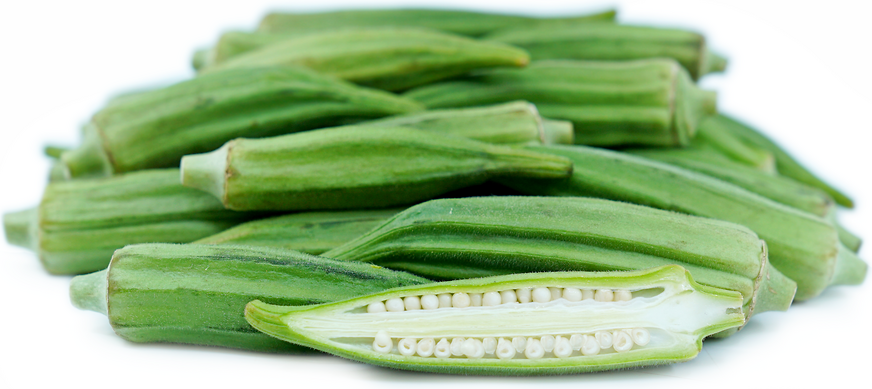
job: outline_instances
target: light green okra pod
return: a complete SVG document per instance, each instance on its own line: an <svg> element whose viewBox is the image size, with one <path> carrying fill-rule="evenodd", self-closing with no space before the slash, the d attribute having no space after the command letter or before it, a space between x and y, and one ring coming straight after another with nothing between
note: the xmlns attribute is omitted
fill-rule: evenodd
<svg viewBox="0 0 872 389"><path fill-rule="evenodd" d="M774 175L777 171L773 154L766 150L747 144L724 127L724 121L718 119L717 114L706 118L700 123L697 135L693 140L690 147L721 154L728 159L760 170Z"/></svg>
<svg viewBox="0 0 872 389"><path fill-rule="evenodd" d="M253 300L246 306L245 317L253 327L276 338L361 362L399 369L458 374L507 375L533 375L589 372L686 361L698 355L704 337L742 325L744 321L741 311L742 296L736 292L700 285L681 267L673 265L630 272L562 272L521 274L437 283L393 289L343 301L307 307L284 307Z"/></svg>
<svg viewBox="0 0 872 389"><path fill-rule="evenodd" d="M53 182L48 185L39 206L35 209L4 215L4 225L9 243L29 248L35 251L47 271L53 274L80 274L104 269L108 264L114 251L129 244L151 242L186 243L217 233L235 225L264 215L226 210L219 201L209 194L179 184L179 169L167 169L136 172L104 179Z"/></svg>
<svg viewBox="0 0 872 389"><path fill-rule="evenodd" d="M536 195L596 197L628 202L695 215L729 221L749 227L768 243L771 264L785 275L797 283L796 300L804 300L817 296L829 285L860 284L865 277L867 265L847 248L840 244L836 229L823 219L778 203L723 181L701 174L666 164L623 153L580 146L529 146L530 149L570 158L576 164L572 179L559 180L504 179L500 182L526 194Z"/></svg>
<svg viewBox="0 0 872 389"><path fill-rule="evenodd" d="M284 305L308 305L341 300L396 287L426 283L430 281L409 274L369 265L331 260L294 251L263 247L160 244L140 244L128 246L115 252L108 269L73 278L70 288L70 299L76 307L106 314L117 335L134 342L167 342L217 346L275 352L300 352L308 349L276 340L258 332L247 324L243 316L244 305L254 298Z"/></svg>
<svg viewBox="0 0 872 389"><path fill-rule="evenodd" d="M310 210L383 208L420 202L450 191L482 183L494 177L507 176L549 178L566 178L571 174L572 164L565 158L506 146L494 145L459 137L445 136L403 127L385 127L364 125L323 129L267 139L237 139L211 153L185 156L182 162L182 184L207 191L219 199L230 210Z"/></svg>
<svg viewBox="0 0 872 389"><path fill-rule="evenodd" d="M98 176L152 168L178 167L182 155L210 151L237 137L266 137L411 112L422 109L419 105L386 92L359 87L303 68L264 68L230 70L205 75L164 88L116 97L95 114L85 129L83 143L79 148L63 153L61 158L71 177Z"/></svg>
<svg viewBox="0 0 872 389"><path fill-rule="evenodd" d="M205 73L230 69L270 66L303 66L318 72L363 85L386 90L397 91L469 73L474 70L496 67L521 67L527 65L530 57L523 50L502 43L482 41L440 32L415 28L382 27L378 28L349 28L292 36L205 68Z"/></svg>
<svg viewBox="0 0 872 389"><path fill-rule="evenodd" d="M677 62L665 58L625 62L604 62L559 60L535 62L523 69L505 69L489 71L481 75L462 80L439 83L410 90L403 96L417 101L431 109L483 105L522 99L534 103L543 117L573 122L576 143L601 146L637 145L668 146L687 145L696 132L697 123L705 117L715 113L715 93L697 88Z"/></svg>

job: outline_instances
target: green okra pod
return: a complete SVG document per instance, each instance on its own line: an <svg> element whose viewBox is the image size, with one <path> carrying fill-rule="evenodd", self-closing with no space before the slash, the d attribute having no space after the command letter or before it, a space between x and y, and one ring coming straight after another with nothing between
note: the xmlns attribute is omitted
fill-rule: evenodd
<svg viewBox="0 0 872 389"><path fill-rule="evenodd" d="M708 117L700 123L697 135L691 143L691 147L712 151L720 154L733 161L756 168L762 171L772 174L776 173L775 158L771 152L745 143L726 128L726 123L719 119L717 115Z"/></svg>
<svg viewBox="0 0 872 389"><path fill-rule="evenodd" d="M217 346L275 352L301 352L304 348L278 341L256 331L247 324L243 316L244 305L254 298L284 305L308 305L341 300L396 287L426 283L430 281L409 274L364 264L337 261L288 250L262 247L160 244L140 244L126 247L115 252L107 269L94 273L73 278L69 289L73 306L106 314L114 330L119 336L134 342L167 342Z"/></svg>
<svg viewBox="0 0 872 389"><path fill-rule="evenodd" d="M85 129L83 143L79 148L63 153L61 158L71 177L96 176L153 168L177 167L182 155L210 151L237 137L265 137L411 112L421 109L419 105L386 92L359 87L303 68L267 68L230 70L205 75L164 88L117 97L95 114Z"/></svg>
<svg viewBox="0 0 872 389"><path fill-rule="evenodd" d="M404 96L417 101L431 109L483 105L522 99L534 103L543 117L573 122L575 143L600 146L639 145L664 146L687 145L695 133L698 122L704 117L715 113L715 93L697 88L677 62L667 59L652 59L627 62L544 61L536 62L523 69L504 69L490 71L475 77L425 86L408 91Z"/></svg>
<svg viewBox="0 0 872 389"><path fill-rule="evenodd" d="M533 60L564 59L613 61L618 60L631 60L660 57L676 59L690 74L694 81L707 73L723 71L726 66L726 60L710 51L702 34L684 30L622 25L610 23L565 23L556 25L514 26L486 35L484 39L510 44L526 49L530 54Z"/></svg>
<svg viewBox="0 0 872 389"><path fill-rule="evenodd" d="M789 207L715 178L666 164L623 153L580 146L528 146L532 150L551 153L569 158L575 163L575 169L572 178L565 180L503 179L499 182L526 194L536 195L596 197L628 202L695 215L729 221L749 227L768 243L771 264L785 275L797 283L796 300L803 300L818 296L828 285L859 284L865 277L867 265L852 252L840 244L836 229L822 218Z"/></svg>
<svg viewBox="0 0 872 389"><path fill-rule="evenodd" d="M383 208L420 202L450 191L482 183L491 178L502 176L565 178L571 174L572 164L565 158L506 146L494 145L459 137L445 136L403 127L385 127L364 125L331 128L265 139L237 139L210 153L185 156L182 161L182 184L212 193L230 210L309 210Z"/></svg>
<svg viewBox="0 0 872 389"><path fill-rule="evenodd" d="M398 288L338 302L306 307L285 307L254 300L246 306L245 317L253 327L276 338L361 362L399 369L458 374L520 375L560 374L597 371L678 362L692 359L700 352L703 337L742 325L744 321L741 311L742 297L739 293L700 285L681 267L673 265L630 272L563 272L518 274Z"/></svg>
<svg viewBox="0 0 872 389"><path fill-rule="evenodd" d="M228 211L210 194L180 185L178 168L136 172L104 179L55 182L49 184L37 209L3 216L8 242L35 250L47 272L55 274L80 274L105 269L114 251L129 244L150 242L187 243L216 233L243 222L262 216L255 213Z"/></svg>
<svg viewBox="0 0 872 389"><path fill-rule="evenodd" d="M350 28L293 36L207 67L203 71L207 73L231 69L271 66L303 66L318 72L363 85L386 90L397 91L469 73L474 70L498 67L521 67L527 65L530 57L522 50L502 43L482 41L426 29L382 27L378 28Z"/></svg>

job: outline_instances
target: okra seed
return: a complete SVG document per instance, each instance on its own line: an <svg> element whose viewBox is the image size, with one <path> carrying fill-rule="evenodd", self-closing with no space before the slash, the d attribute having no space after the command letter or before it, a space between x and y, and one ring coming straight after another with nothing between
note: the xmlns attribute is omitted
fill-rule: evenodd
<svg viewBox="0 0 872 389"><path fill-rule="evenodd" d="M381 301L377 301L377 302L370 303L367 307L367 312L370 313L376 313L385 312L386 310L385 303Z"/></svg>
<svg viewBox="0 0 872 389"><path fill-rule="evenodd" d="M432 338L425 338L417 343L417 349L416 353L422 357L428 357L433 355L435 347L435 340Z"/></svg>
<svg viewBox="0 0 872 389"><path fill-rule="evenodd" d="M538 359L544 357L545 351L538 340L534 338L529 338L526 343L526 347L524 352L526 357L529 359Z"/></svg>
<svg viewBox="0 0 872 389"><path fill-rule="evenodd" d="M598 341L592 336L588 335L584 335L584 341L583 345L580 350L583 355L596 355L600 352L601 348Z"/></svg>
<svg viewBox="0 0 872 389"><path fill-rule="evenodd" d="M551 293L549 289L544 287L541 287L533 289L532 294L532 302L543 303L547 302L551 300Z"/></svg>
<svg viewBox="0 0 872 389"><path fill-rule="evenodd" d="M421 309L421 305L420 298L417 296L408 296L403 299L405 309L408 310L419 310Z"/></svg>
<svg viewBox="0 0 872 389"><path fill-rule="evenodd" d="M513 290L505 290L500 292L501 300L502 304L507 304L519 302L515 291Z"/></svg>
<svg viewBox="0 0 872 389"><path fill-rule="evenodd" d="M499 292L488 292L483 295L482 300L482 306L494 306L499 305L503 302L501 296Z"/></svg>
<svg viewBox="0 0 872 389"><path fill-rule="evenodd" d="M474 359L482 358L486 354L482 343L480 340L473 338L469 338L464 341L462 347L462 352L467 358Z"/></svg>
<svg viewBox="0 0 872 389"><path fill-rule="evenodd" d="M631 335L635 344L642 346L644 346L648 344L650 340L650 334L648 330L644 328L635 328L631 330Z"/></svg>
<svg viewBox="0 0 872 389"><path fill-rule="evenodd" d="M455 356L459 356L463 355L462 352L462 346L465 339L463 338L457 337L459 338L453 338L450 344L450 349L451 355Z"/></svg>
<svg viewBox="0 0 872 389"><path fill-rule="evenodd" d="M469 294L470 302L470 306L475 306L473 307L482 306L482 293L471 293Z"/></svg>
<svg viewBox="0 0 872 389"><path fill-rule="evenodd" d="M623 289L619 289L621 290L616 290L614 294L614 301L629 301L632 299L632 295L630 291Z"/></svg>
<svg viewBox="0 0 872 389"><path fill-rule="evenodd" d="M609 302L614 301L614 293L609 289L599 289L597 290L596 290L594 299L597 301L604 302Z"/></svg>
<svg viewBox="0 0 872 389"><path fill-rule="evenodd" d="M589 289L585 289L583 290L582 291L582 300L589 300L594 299L595 295L595 294L594 290Z"/></svg>
<svg viewBox="0 0 872 389"><path fill-rule="evenodd" d="M385 301L386 310L390 312L400 312L405 310L405 305L403 299L399 298L393 298Z"/></svg>
<svg viewBox="0 0 872 389"><path fill-rule="evenodd" d="M437 297L439 301L439 308L447 308L452 307L451 300L452 302L452 295L449 293L442 293L437 296Z"/></svg>
<svg viewBox="0 0 872 389"><path fill-rule="evenodd" d="M554 287L550 287L548 288L551 294L551 300L556 300L561 298L562 296L562 288Z"/></svg>
<svg viewBox="0 0 872 389"><path fill-rule="evenodd" d="M461 308L470 307L470 296L466 293L462 292L458 292L453 294L451 302L453 307Z"/></svg>
<svg viewBox="0 0 872 389"><path fill-rule="evenodd" d="M561 336L557 336L555 342L553 352L556 357L561 358L569 357L572 353L573 350L568 339Z"/></svg>
<svg viewBox="0 0 872 389"><path fill-rule="evenodd" d="M573 350L580 350L584 343L584 336L580 334L572 334L569 340L569 342Z"/></svg>
<svg viewBox="0 0 872 389"><path fill-rule="evenodd" d="M440 308L440 303L439 298L435 295L425 295L420 298L421 307L426 310Z"/></svg>
<svg viewBox="0 0 872 389"><path fill-rule="evenodd" d="M613 336L611 332L607 331L597 331L595 334L596 339L602 349L607 349L612 347L613 341Z"/></svg>
<svg viewBox="0 0 872 389"><path fill-rule="evenodd" d="M549 352L553 351L555 344L555 337L550 335L545 335L540 338L540 344L543 349L547 352Z"/></svg>
<svg viewBox="0 0 872 389"><path fill-rule="evenodd" d="M450 343L446 338L443 338L436 344L434 352L434 356L438 358L448 358L451 356Z"/></svg>
<svg viewBox="0 0 872 389"><path fill-rule="evenodd" d="M616 352L625 352L631 350L634 344L632 339L630 335L625 331L616 331L614 334L614 342L613 346Z"/></svg>
<svg viewBox="0 0 872 389"><path fill-rule="evenodd" d="M382 330L377 333L374 339L373 345L373 349L378 352L383 353L388 353L392 350L393 346L392 340L386 331Z"/></svg>
<svg viewBox="0 0 872 389"><path fill-rule="evenodd" d="M403 338L398 344L398 351L401 355L406 356L411 356L416 353L416 349L417 341L413 338Z"/></svg>
<svg viewBox="0 0 872 389"><path fill-rule="evenodd" d="M519 353L524 351L526 347L526 338L522 337L514 337L512 340L512 344L517 352L519 352Z"/></svg>
<svg viewBox="0 0 872 389"><path fill-rule="evenodd" d="M582 299L582 293L580 289L574 288L565 288L563 291L563 298L567 300L572 302L579 301Z"/></svg>
<svg viewBox="0 0 872 389"><path fill-rule="evenodd" d="M518 302L523 303L528 303L532 302L531 288L520 288L515 291L516 293L517 298Z"/></svg>
<svg viewBox="0 0 872 389"><path fill-rule="evenodd" d="M486 354L494 354L495 350L496 350L497 342L496 338L490 337L488 337L481 340Z"/></svg>
<svg viewBox="0 0 872 389"><path fill-rule="evenodd" d="M496 356L500 359L510 359L514 357L516 353L516 348L511 344L513 343L501 337L498 342L497 347L495 351Z"/></svg>

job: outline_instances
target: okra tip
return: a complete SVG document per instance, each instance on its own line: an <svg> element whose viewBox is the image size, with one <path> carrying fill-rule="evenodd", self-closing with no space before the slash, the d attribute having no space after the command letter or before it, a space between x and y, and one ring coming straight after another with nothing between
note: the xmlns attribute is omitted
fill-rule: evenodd
<svg viewBox="0 0 872 389"><path fill-rule="evenodd" d="M205 191L215 196L219 199L224 200L225 178L226 167L229 151L232 146L232 140L220 148L211 152L199 154L187 155L182 158L180 168L182 185L193 188Z"/></svg>
<svg viewBox="0 0 872 389"><path fill-rule="evenodd" d="M76 308L98 312L108 316L108 280L107 275L108 270L103 270L92 273L73 277L70 286L70 298L72 303Z"/></svg>
<svg viewBox="0 0 872 389"><path fill-rule="evenodd" d="M31 208L15 212L11 212L3 214L3 223L6 240L10 244L21 247L28 248L32 248L31 233L31 228L35 226L37 215L37 207Z"/></svg>
<svg viewBox="0 0 872 389"><path fill-rule="evenodd" d="M721 72L725 71L728 62L726 58L716 53L709 50L706 53L704 68L701 74L706 74L716 72Z"/></svg>
<svg viewBox="0 0 872 389"><path fill-rule="evenodd" d="M101 140L96 128L91 123L83 129L84 135L82 144L77 148L61 153L60 158L67 178L98 177L113 175L115 170L110 157L104 148Z"/></svg>
<svg viewBox="0 0 872 389"><path fill-rule="evenodd" d="M840 243L833 276L830 285L856 285L860 284L864 281L868 266L859 256L847 247Z"/></svg>
<svg viewBox="0 0 872 389"><path fill-rule="evenodd" d="M787 311L793 301L797 288L797 284L767 263L767 265L760 276L761 278L757 288L755 304L753 308L753 313L759 313L769 311Z"/></svg>

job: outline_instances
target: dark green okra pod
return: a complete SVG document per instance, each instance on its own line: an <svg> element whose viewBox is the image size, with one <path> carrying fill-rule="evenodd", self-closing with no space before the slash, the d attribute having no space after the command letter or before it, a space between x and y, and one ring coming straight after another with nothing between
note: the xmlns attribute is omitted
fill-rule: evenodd
<svg viewBox="0 0 872 389"><path fill-rule="evenodd" d="M715 113L715 93L697 88L677 62L666 59L652 59L627 62L543 61L533 63L525 69L506 69L490 71L464 80L439 83L410 90L404 96L422 103L430 109L484 105L522 99L534 103L543 117L573 122L576 143L601 146L638 145L665 146L687 145L695 133L697 124L704 117Z"/></svg>
<svg viewBox="0 0 872 389"><path fill-rule="evenodd" d="M420 202L450 191L482 183L492 178L503 176L550 178L565 178L571 175L572 165L566 158L506 146L494 145L459 137L445 136L403 127L384 127L363 125L324 129L266 139L237 139L211 153L185 156L182 162L182 184L214 194L230 210L302 210L383 208Z"/></svg>
<svg viewBox="0 0 872 389"><path fill-rule="evenodd" d="M681 267L673 265L630 272L563 272L522 274L429 284L395 289L338 302L306 307L283 307L254 300L246 306L245 317L253 327L276 338L358 361L400 369L459 374L515 375L533 375L587 372L678 362L694 358L701 351L703 337L742 325L744 321L741 311L742 297L739 293L700 285Z"/></svg>
<svg viewBox="0 0 872 389"><path fill-rule="evenodd" d="M70 296L74 306L106 314L117 335L134 342L168 342L228 347L262 351L285 352L305 351L301 347L278 341L254 330L243 319L244 304L254 299L285 305L305 305L336 301L400 286L422 284L430 281L409 274L364 264L337 261L283 249L236 246L141 244L126 247L115 252L107 270L73 278L70 289Z"/></svg>
<svg viewBox="0 0 872 389"><path fill-rule="evenodd" d="M85 129L83 144L78 148L62 154L61 158L71 177L96 176L153 168L177 167L183 155L210 151L237 137L265 137L417 111L421 106L386 92L360 87L304 69L283 67L231 70L205 75L164 88L116 97L95 114Z"/></svg>

